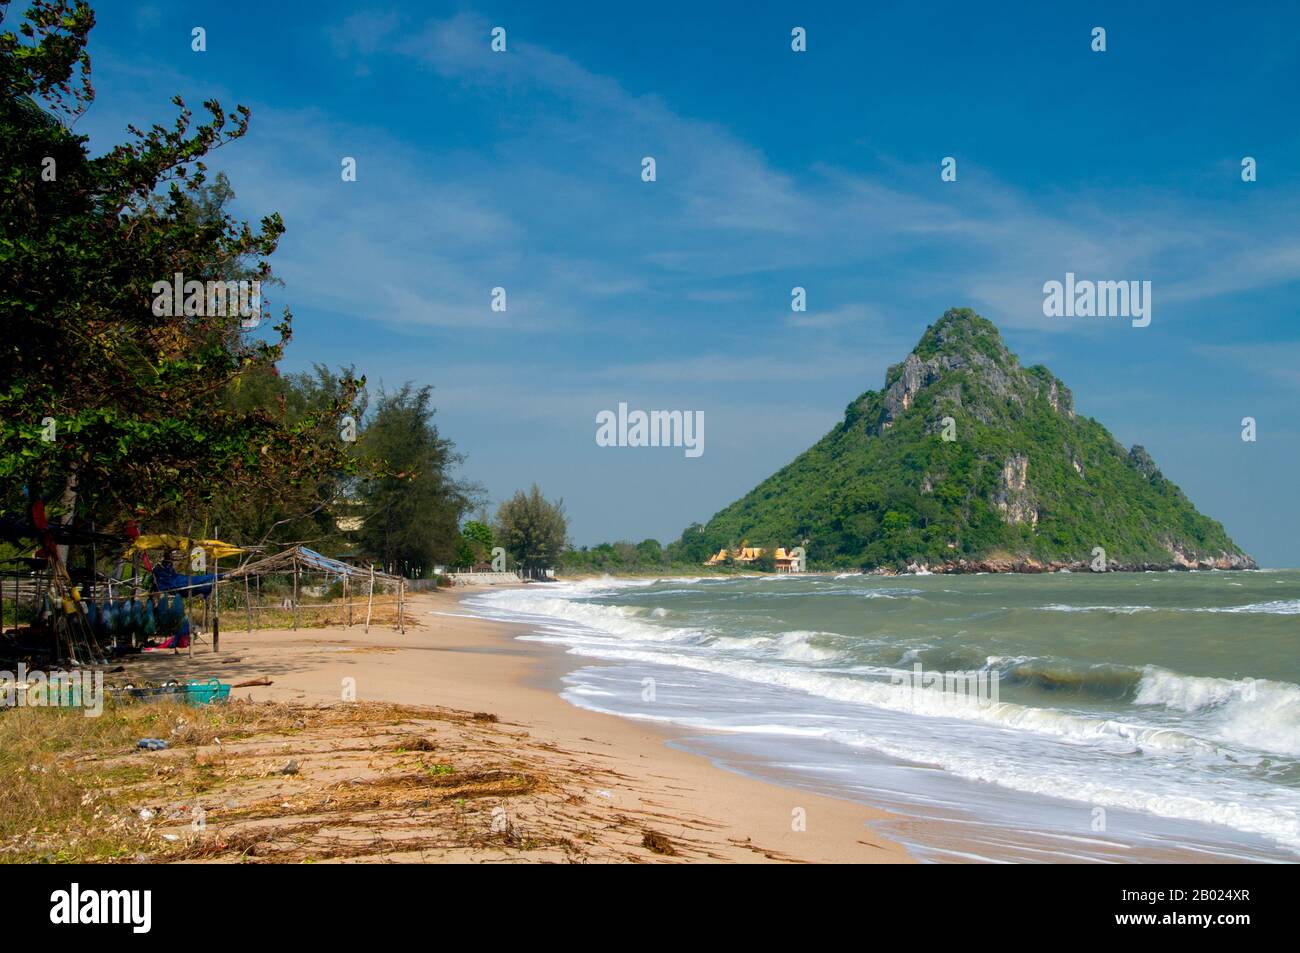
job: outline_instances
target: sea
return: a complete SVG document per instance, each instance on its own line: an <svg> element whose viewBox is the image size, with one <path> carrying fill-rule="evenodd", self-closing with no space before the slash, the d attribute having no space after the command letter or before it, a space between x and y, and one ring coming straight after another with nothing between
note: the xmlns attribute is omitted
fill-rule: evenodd
<svg viewBox="0 0 1300 953"><path fill-rule="evenodd" d="M563 677L562 697L582 708L672 726L672 744L754 777L887 808L896 816L880 828L925 861L1300 861L1300 569L1264 571L873 576L856 573L584 580L485 592L468 597L463 605L479 615L528 625L526 639L553 644L573 655L576 667Z"/></svg>

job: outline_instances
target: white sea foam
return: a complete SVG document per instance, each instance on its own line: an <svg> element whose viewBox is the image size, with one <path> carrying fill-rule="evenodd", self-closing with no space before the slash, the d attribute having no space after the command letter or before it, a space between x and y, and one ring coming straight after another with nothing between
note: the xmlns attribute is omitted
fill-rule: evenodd
<svg viewBox="0 0 1300 953"><path fill-rule="evenodd" d="M727 679L716 684L717 697L724 700L738 682L801 693L812 712L818 705L869 706L872 710L947 720L984 740L975 745L955 743L946 729L912 729L905 743L850 730L823 737L913 761L934 764L965 777L1023 791L1148 812L1174 818L1218 823L1270 836L1300 849L1300 795L1284 788L1276 795L1261 783L1242 795L1229 774L1201 777L1190 765L1219 765L1224 772L1257 763L1260 754L1300 756L1300 687L1286 682L1191 676L1153 666L1143 668L1130 704L1149 710L1111 718L1094 710L1031 706L1004 701L992 704L933 690L913 690L907 669L918 650L909 649L897 670L856 664L833 645L843 636L812 629L748 634L666 623L658 607L606 605L587 601L629 586L625 580L587 580L584 584L504 590L473 596L466 603L498 617L520 617L543 625L533 638L564 645L577 656L679 668ZM1051 604L1047 611L1132 613L1159 611L1150 606L1083 606ZM1201 611L1292 613L1296 599ZM1096 771L1087 759L1139 756L1124 772ZM1028 655L989 655L985 667L991 670L1037 661ZM920 590L837 590L865 598L893 598ZM765 733L800 733L802 727L767 721L748 726ZM662 720L661 713L618 711ZM1075 745L1086 758L1070 755Z"/></svg>
<svg viewBox="0 0 1300 953"><path fill-rule="evenodd" d="M797 630L783 634L778 640L780 657L791 661L821 662L834 660L842 657L842 653L830 648L811 644L812 640L834 635L826 632Z"/></svg>
<svg viewBox="0 0 1300 953"><path fill-rule="evenodd" d="M1188 712L1222 704L1231 699L1236 699L1256 690L1257 681L1252 679L1230 680L1217 678L1189 676L1148 665L1144 671L1133 703L1140 705L1157 705Z"/></svg>
<svg viewBox="0 0 1300 953"><path fill-rule="evenodd" d="M723 657L673 651L673 643L689 642L704 634L697 629L659 627L641 620L645 610L626 607L594 605L557 598L531 598L522 590L508 590L492 594L498 608L513 604L524 611L597 628L614 637L606 640L588 639L573 647L578 654L677 666L790 689L837 701L865 704L911 714L980 720L998 726L1083 741L1114 744L1130 749L1184 749L1200 746L1213 751L1214 745L1161 726L1145 726L1008 703L987 704L948 692L912 688L908 670L896 670L898 684L860 679L844 673L779 665L765 660ZM782 644L787 651L806 642L811 633L796 632L791 642ZM795 661L804 650L795 649L783 658ZM571 641L566 632L555 641ZM726 643L728 648L738 645L734 640Z"/></svg>
<svg viewBox="0 0 1300 953"><path fill-rule="evenodd" d="M1103 605L1081 606L1062 604L1049 604L1040 607L1042 611L1047 611L1069 613L1104 612L1129 615L1144 612L1160 611L1154 607L1147 605Z"/></svg>
<svg viewBox="0 0 1300 953"><path fill-rule="evenodd" d="M1088 761L1074 762L1055 757L1044 748L1025 748L1021 758L1003 742L994 740L992 749L973 742L973 737L950 730L907 736L905 740L875 730L790 724L771 720L715 722L689 715L669 715L644 711L630 712L614 704L597 703L569 689L573 702L598 711L727 732L822 739L849 747L874 751L903 761L933 765L964 779L987 783L1017 791L1083 803L1144 812L1172 819L1222 825L1268 837L1293 849L1300 850L1300 800L1293 791L1257 798L1224 798L1213 784L1207 787L1188 784L1166 774L1143 773L1136 761L1132 773L1097 771Z"/></svg>
<svg viewBox="0 0 1300 953"><path fill-rule="evenodd" d="M1268 602L1236 606L1210 607L1159 607L1147 605L1094 605L1080 606L1064 604L1050 604L1039 607L1044 611L1075 613L1090 612L1104 612L1118 614L1131 614L1162 611L1167 612L1288 615L1300 614L1300 600L1276 600Z"/></svg>
<svg viewBox="0 0 1300 953"><path fill-rule="evenodd" d="M1293 796L1287 796L1284 803L1253 803L1248 800L1220 800L1203 793L1137 784L1125 784L1122 776L1091 776L1064 766L1055 770L1035 764L1025 764L1002 758L991 759L982 753L973 754L950 748L946 750L926 752L925 760L967 779L996 784L1024 792L1082 802L1088 804L1139 811L1175 819L1222 825L1267 836L1293 849L1300 849L1300 811ZM848 744L861 745L901 759L916 760L916 753L906 746L882 739L845 736L836 739Z"/></svg>
<svg viewBox="0 0 1300 953"><path fill-rule="evenodd" d="M1279 600L1234 607L1211 608L1192 610L1197 611L1224 613L1252 613L1286 615L1295 615L1300 614L1300 599L1293 600Z"/></svg>
<svg viewBox="0 0 1300 953"><path fill-rule="evenodd" d="M1217 740L1271 753L1300 756L1300 685L1261 679L1226 680L1217 678L1188 676L1153 667L1144 670L1135 701L1138 705L1158 705L1190 713L1210 711L1213 716L1206 723L1206 731Z"/></svg>

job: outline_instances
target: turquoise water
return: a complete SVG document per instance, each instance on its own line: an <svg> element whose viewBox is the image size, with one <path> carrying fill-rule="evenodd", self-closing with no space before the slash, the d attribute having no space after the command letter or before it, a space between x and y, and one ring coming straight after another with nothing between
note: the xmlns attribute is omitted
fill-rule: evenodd
<svg viewBox="0 0 1300 953"><path fill-rule="evenodd" d="M609 664L584 668L570 678L566 698L601 711L721 730L744 740L744 759L794 765L808 786L826 790L826 778L859 791L878 790L881 763L925 766L971 788L935 791L936 772L898 772L891 799L915 795L957 803L1000 791L1040 799L1042 824L1098 830L1096 817L1116 811L1137 838L1158 832L1164 843L1229 841L1248 856L1253 842L1293 856L1300 852L1300 570L1258 572L870 577L860 575L591 581L489 593L469 600L482 612L533 623L537 638ZM917 676L938 674L940 687L918 684ZM1174 823L1144 828L1142 817ZM908 792L916 776L929 788Z"/></svg>

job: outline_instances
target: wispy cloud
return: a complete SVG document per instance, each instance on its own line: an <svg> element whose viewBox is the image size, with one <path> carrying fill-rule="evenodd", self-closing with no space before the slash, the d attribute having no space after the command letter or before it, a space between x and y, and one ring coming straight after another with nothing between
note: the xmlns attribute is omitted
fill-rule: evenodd
<svg viewBox="0 0 1300 953"><path fill-rule="evenodd" d="M883 173L871 176L823 165L801 170L777 169L765 156L716 123L680 114L656 96L641 95L561 54L514 36L505 55L489 50L490 20L467 13L409 28L386 49L443 78L488 95L544 96L544 104L511 115L499 153L513 166L505 178L543 182L546 193L561 197L568 226L598 235L603 247L628 252L640 246L644 263L669 276L718 282L779 271L888 263L896 280L945 284L950 300L982 307L1003 324L1047 330L1082 330L1078 324L1043 321L1041 284L1068 271L1100 278L1152 278L1159 284L1159 301L1186 302L1300 279L1300 246L1275 244L1286 231L1285 204L1253 216L1250 230L1226 225L1224 210L1212 202L1175 201L1145 193L1032 196L976 168L964 169L959 182L936 188L937 168L920 170L886 160ZM789 322L807 328L833 328L866 313L866 303L851 303ZM635 180L643 154L657 158L659 180L648 185Z"/></svg>
<svg viewBox="0 0 1300 953"><path fill-rule="evenodd" d="M311 35L295 35L272 70L217 43L209 54L155 55L158 6L144 34L126 17L121 51L93 49L101 100L78 128L119 142L125 122L167 121L171 93L252 105L255 119L248 139L213 156L212 166L230 172L244 218L280 210L289 228L273 263L288 287L276 290L301 318L290 359L354 360L375 379L436 381L445 422L475 461L491 461L490 475L471 474L505 493L520 479L517 462L590 491L593 506L629 510L604 467L627 460L629 487L644 478L642 458L618 454L591 459L593 412L618 400L708 410L710 453L683 477L681 457L652 464L682 483L679 500L725 499L823 434L849 399L879 381L945 306L972 305L1007 331L1027 363L1045 360L1075 386L1081 408L1103 401L1107 423L1150 442L1147 408L1180 386L1179 362L1227 326L1229 309L1264 301L1271 326L1260 341L1287 337L1276 290L1300 279L1300 192L1268 163L1258 188L1234 181L1236 163L1214 153L1201 178L1178 179L1141 149L1143 164L1102 158L1090 185L1053 186L1054 173L990 142L996 135L1030 141L1035 103L1008 102L1008 121L962 155L958 182L940 183L938 158L890 154L916 147L918 127L903 113L928 92L872 90L872 79L841 73L847 84L800 92L897 95L866 125L806 102L808 122L820 122L815 149L778 106L744 115L727 93L672 83L677 62L623 69L615 56L589 60L525 27L510 28L508 54L489 50L491 19L469 12L431 18L419 9L348 9ZM1153 329L1125 334L1124 388L1112 388L1099 367L1119 325L1043 318L1041 285L1070 271L1088 278L1153 280ZM1226 339L1222 347L1201 355L1264 393L1293 393L1300 357L1291 346ZM716 55L739 87L762 71L734 51ZM808 289L809 311L791 313L789 292L796 284ZM507 288L509 311L492 313L488 296L497 285ZM1229 81L1244 89L1269 77L1248 69ZM358 181L340 181L342 157L357 159ZM640 181L642 157L657 159L657 182ZM1169 96L1153 89L1150 109L1178 109ZM589 524L588 539L625 531ZM1287 135L1275 134L1275 155L1289 154ZM1090 108L1110 108L1100 96L1079 94ZM1289 76L1273 52L1274 81ZM1267 109L1252 130L1263 138Z"/></svg>
<svg viewBox="0 0 1300 953"><path fill-rule="evenodd" d="M1276 342L1265 344L1242 344L1207 346L1199 346L1194 349L1197 353L1222 361L1227 361L1258 374L1263 374L1292 388L1300 388L1300 340L1288 342Z"/></svg>
<svg viewBox="0 0 1300 953"><path fill-rule="evenodd" d="M792 382L811 380L837 374L861 375L868 369L861 358L843 353L827 354L823 352L812 356L802 352L798 358L769 356L742 356L723 354L705 354L677 360L655 361L632 364L616 364L595 372L596 378L632 382L655 382L660 383L691 382L701 384L747 384L754 388L779 388ZM752 403L753 389L741 389L739 393L745 403Z"/></svg>

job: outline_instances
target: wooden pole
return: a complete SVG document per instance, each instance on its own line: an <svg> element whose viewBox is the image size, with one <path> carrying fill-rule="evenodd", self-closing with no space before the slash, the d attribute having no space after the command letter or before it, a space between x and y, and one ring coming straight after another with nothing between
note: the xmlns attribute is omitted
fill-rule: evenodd
<svg viewBox="0 0 1300 953"><path fill-rule="evenodd" d="M250 588L248 576L246 574L244 578L245 584L246 608L248 627L248 632L252 633L252 613Z"/></svg>
<svg viewBox="0 0 1300 953"><path fill-rule="evenodd" d="M89 549L90 562L89 577L89 592L88 603L94 605L97 593L97 547L93 535ZM94 534L96 526L92 519L90 526L91 533ZM0 619L2 619L2 612L0 612Z"/></svg>
<svg viewBox="0 0 1300 953"><path fill-rule="evenodd" d="M219 556L214 552L214 559L213 566L214 578L211 593L213 603L212 648L213 653L219 652ZM219 538L219 533L214 533L215 537Z"/></svg>
<svg viewBox="0 0 1300 953"><path fill-rule="evenodd" d="M373 564L370 567L369 591L365 630L368 633L370 625L373 602L374 584L374 569Z"/></svg>
<svg viewBox="0 0 1300 953"><path fill-rule="evenodd" d="M353 621L352 609L350 580L351 576L350 573L344 576L344 595L347 606L347 619L346 626L350 628Z"/></svg>
<svg viewBox="0 0 1300 953"><path fill-rule="evenodd" d="M187 655L192 657L194 644L196 640L196 630L191 616L190 632L187 647ZM195 592L192 584L185 588L190 597L191 607ZM204 625L207 626L207 615L208 603L205 598L204 607ZM190 573L193 573L192 554L189 568Z"/></svg>
<svg viewBox="0 0 1300 953"><path fill-rule="evenodd" d="M292 612L292 626L295 631L297 629L298 615L299 583L299 566L295 555L294 560L294 582Z"/></svg>
<svg viewBox="0 0 1300 953"><path fill-rule="evenodd" d="M399 581L399 632L404 633L404 601L405 579L403 576Z"/></svg>

